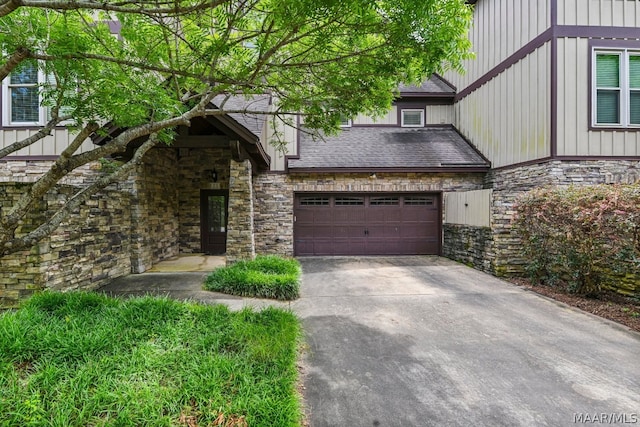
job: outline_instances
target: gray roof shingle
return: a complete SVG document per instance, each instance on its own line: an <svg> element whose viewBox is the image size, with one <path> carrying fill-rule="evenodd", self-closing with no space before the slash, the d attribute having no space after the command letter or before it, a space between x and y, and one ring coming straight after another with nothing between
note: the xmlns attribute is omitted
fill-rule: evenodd
<svg viewBox="0 0 640 427"><path fill-rule="evenodd" d="M399 87L400 95L409 93L414 94L441 94L442 96L451 95L455 95L455 90L448 84L436 75L432 75L429 79L423 82L420 86L410 85L405 85L401 84Z"/></svg>
<svg viewBox="0 0 640 427"><path fill-rule="evenodd" d="M248 111L265 112L269 111L270 96L266 95L256 95L248 97L240 95L231 95L223 106L223 110L236 111ZM265 114L237 113L228 113L229 116L252 133L259 138L262 134L263 127L267 117ZM225 95L218 95L213 99L212 103L217 109L226 97Z"/></svg>
<svg viewBox="0 0 640 427"><path fill-rule="evenodd" d="M301 132L299 155L300 159L289 159L288 166L290 170L301 169L318 169L405 168L409 169L436 168L489 168L489 163L452 127L398 128L372 127L355 127L345 129L336 137L326 137L322 140L315 140L306 133Z"/></svg>

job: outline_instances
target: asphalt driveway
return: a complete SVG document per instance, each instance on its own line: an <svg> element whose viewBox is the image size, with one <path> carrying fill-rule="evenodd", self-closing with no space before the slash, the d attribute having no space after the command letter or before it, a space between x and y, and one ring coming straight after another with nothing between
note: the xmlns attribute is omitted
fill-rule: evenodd
<svg viewBox="0 0 640 427"><path fill-rule="evenodd" d="M567 307L446 259L434 257L350 258L303 258L303 296L291 306L303 319L309 348L305 363L305 396L311 427L340 426L561 426L588 424L597 416L599 424L640 425L640 336L612 323Z"/></svg>

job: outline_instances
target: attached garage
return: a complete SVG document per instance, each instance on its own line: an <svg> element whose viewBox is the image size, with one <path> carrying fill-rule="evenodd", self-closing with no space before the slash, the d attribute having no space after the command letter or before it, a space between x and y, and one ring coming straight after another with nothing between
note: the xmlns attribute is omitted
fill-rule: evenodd
<svg viewBox="0 0 640 427"><path fill-rule="evenodd" d="M436 193L413 193L409 194L387 193L365 194L341 193L326 194L318 193L302 193L295 196L294 223L294 251L296 256L327 255L404 255L439 254L441 238L441 212L440 195Z"/></svg>

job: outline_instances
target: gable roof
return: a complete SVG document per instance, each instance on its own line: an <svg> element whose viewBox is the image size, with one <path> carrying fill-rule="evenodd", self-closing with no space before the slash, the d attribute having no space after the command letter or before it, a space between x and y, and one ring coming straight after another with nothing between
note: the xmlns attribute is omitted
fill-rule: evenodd
<svg viewBox="0 0 640 427"><path fill-rule="evenodd" d="M423 128L357 127L344 129L339 135L315 141L310 135L304 132L300 133L299 158L289 158L288 167L290 172L331 171L426 171L442 172L449 171L483 172L490 168L489 161L482 156L452 127L433 126Z"/></svg>
<svg viewBox="0 0 640 427"><path fill-rule="evenodd" d="M224 109L237 112L211 116L205 116L204 119L210 121L214 126L218 127L227 135L238 140L246 151L261 169L268 169L270 164L270 157L265 151L260 140L264 124L266 120L266 115L257 113L268 111L271 100L270 95L257 95L251 96L233 95L229 96L219 95L212 100L210 106L218 110L225 98ZM125 128L117 127L108 122L103 128L106 134L102 135L94 133L91 137L94 144L103 145L123 132ZM240 111L252 111L256 113L244 113Z"/></svg>
<svg viewBox="0 0 640 427"><path fill-rule="evenodd" d="M425 80L420 86L412 85L406 85L402 84L399 86L400 96L404 97L408 95L414 95L425 96L429 95L434 96L448 96L446 95L454 96L456 91L454 87L453 87L441 77L435 74L434 74L427 80Z"/></svg>

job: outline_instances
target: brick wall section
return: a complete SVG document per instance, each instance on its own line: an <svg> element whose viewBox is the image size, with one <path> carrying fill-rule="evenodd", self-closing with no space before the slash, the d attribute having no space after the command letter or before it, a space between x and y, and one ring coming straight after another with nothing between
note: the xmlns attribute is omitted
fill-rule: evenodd
<svg viewBox="0 0 640 427"><path fill-rule="evenodd" d="M129 253L130 247L130 197L128 192L112 189L94 196L52 234L37 245L32 250L14 254L0 259L0 307L12 307L36 291L44 289L68 290L73 289L95 289L112 279L129 273L131 269ZM33 219L47 214L48 209L54 209L70 197L75 188L67 186L59 186L47 195L46 202L42 204L42 210L31 219L27 219L26 225L21 231L27 231ZM24 184L16 183L0 183L0 206L7 209L24 190Z"/></svg>
<svg viewBox="0 0 640 427"><path fill-rule="evenodd" d="M229 192L226 260L229 265L243 259L254 259L256 252L255 238L254 231L254 208L252 170L252 166L249 160L238 162L231 160L230 165Z"/></svg>
<svg viewBox="0 0 640 427"><path fill-rule="evenodd" d="M178 162L178 183L179 221L179 245L181 253L201 253L200 206L200 190L225 190L229 188L229 164L230 150L221 148L213 149L180 149L180 154ZM218 178L215 184L205 171L210 171L216 169Z"/></svg>
<svg viewBox="0 0 640 427"><path fill-rule="evenodd" d="M443 231L444 238L443 249L443 255L449 258L482 271L491 271L491 266L487 256L492 244L491 228L487 227L469 226L453 224L443 224Z"/></svg>
<svg viewBox="0 0 640 427"><path fill-rule="evenodd" d="M475 190L482 188L483 178L482 174L448 174L410 173L406 174L392 173L377 173L374 179L367 173L295 174L290 175L271 173L260 175L254 178L255 196L255 232L257 253L276 254L289 256L293 255L293 213L294 193L299 192L430 192Z"/></svg>
<svg viewBox="0 0 640 427"><path fill-rule="evenodd" d="M543 163L504 170L494 170L487 174L484 188L493 188L492 213L491 227L493 241L487 255L491 272L499 276L509 276L522 274L526 260L522 258L519 237L512 232L511 223L514 212L514 204L520 195L536 187L547 186L589 185L607 183L634 183L640 179L640 161L624 160L596 160L564 161L556 160Z"/></svg>

